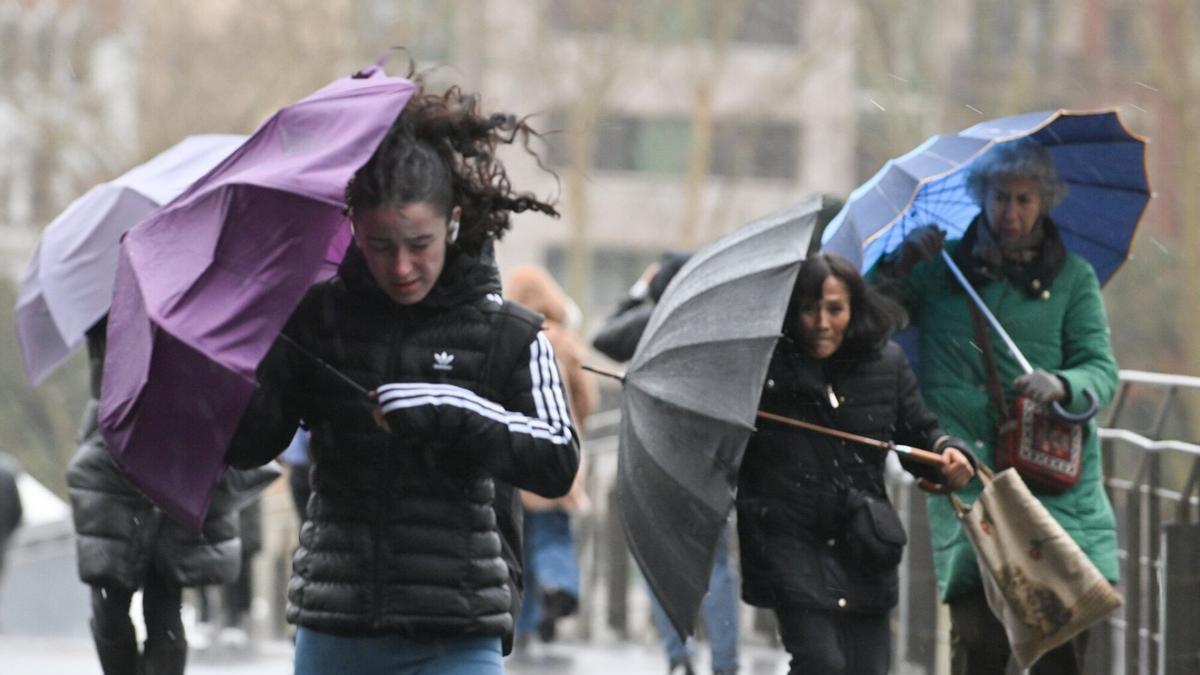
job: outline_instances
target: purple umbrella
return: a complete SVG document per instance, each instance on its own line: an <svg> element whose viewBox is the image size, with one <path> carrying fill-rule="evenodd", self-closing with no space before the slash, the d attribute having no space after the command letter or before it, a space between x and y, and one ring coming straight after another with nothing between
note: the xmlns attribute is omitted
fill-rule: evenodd
<svg viewBox="0 0 1200 675"><path fill-rule="evenodd" d="M112 181L97 185L75 201L45 228L22 279L14 316L27 376L35 385L40 383L82 343L87 330L109 311L118 260L118 243L123 234L159 206L170 201L229 154L247 138L239 135L202 135L190 137Z"/></svg>
<svg viewBox="0 0 1200 675"><path fill-rule="evenodd" d="M130 230L122 243L110 319L100 413L101 429L119 466L143 492L177 520L199 529L224 466L223 455L255 386L255 370L307 288L342 258L349 236L343 201L346 180L367 160L416 88L413 83L372 68L353 77L340 79L269 118L245 144L175 200Z"/></svg>

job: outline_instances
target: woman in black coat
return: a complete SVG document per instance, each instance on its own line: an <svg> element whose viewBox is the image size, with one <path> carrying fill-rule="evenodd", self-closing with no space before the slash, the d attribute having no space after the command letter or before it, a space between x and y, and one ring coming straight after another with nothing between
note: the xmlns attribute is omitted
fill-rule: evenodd
<svg viewBox="0 0 1200 675"><path fill-rule="evenodd" d="M87 331L92 397L82 419L79 448L69 464L66 475L76 535L78 572L82 581L91 587L92 607L91 629L104 674L180 675L185 671L187 644L180 615L182 588L232 582L238 575L242 558L237 508L242 497L236 494L229 475L220 484L201 531L195 532L171 520L128 481L114 461L97 426L96 415L104 354L106 317ZM140 651L129 612L133 594L140 589L143 594L142 604L146 630L145 648ZM260 489L280 472L276 469L260 469L243 476Z"/></svg>
<svg viewBox="0 0 1200 675"><path fill-rule="evenodd" d="M888 615L897 598L897 566L905 537L884 489L885 451L774 422L763 422L749 443L740 472L737 502L744 599L750 604L775 610L783 643L791 657L791 673L868 674L887 672L890 653ZM807 259L800 269L781 338L770 364L759 408L765 411L883 440L942 452L946 462L940 472L928 467L904 466L932 489L956 489L969 480L974 470L961 442L942 433L935 418L926 408L904 354L889 338L903 313L868 287L852 264L836 256L822 255Z"/></svg>

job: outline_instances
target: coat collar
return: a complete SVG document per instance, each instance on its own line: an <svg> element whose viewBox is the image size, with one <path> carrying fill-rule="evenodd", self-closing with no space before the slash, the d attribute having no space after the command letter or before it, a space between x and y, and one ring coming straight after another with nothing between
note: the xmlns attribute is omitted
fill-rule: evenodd
<svg viewBox="0 0 1200 675"><path fill-rule="evenodd" d="M981 228L987 227L981 213L971 223L953 254L953 259L973 286L981 287L1004 276L1031 297L1041 297L1061 271L1065 262L1066 252L1057 226L1049 216L1044 216L1041 225L1043 232L1042 240L1036 247L1032 260L1025 264L1006 263L997 268L994 262L985 260L976 254Z"/></svg>

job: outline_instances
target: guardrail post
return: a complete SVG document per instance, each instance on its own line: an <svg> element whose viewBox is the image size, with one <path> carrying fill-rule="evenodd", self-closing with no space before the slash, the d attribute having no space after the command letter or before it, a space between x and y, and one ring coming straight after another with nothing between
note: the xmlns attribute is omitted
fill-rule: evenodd
<svg viewBox="0 0 1200 675"><path fill-rule="evenodd" d="M607 539L606 553L608 572L608 625L623 638L628 637L628 611L627 594L629 583L629 563L630 559L623 532L617 500L617 493L614 485L607 495L608 500Z"/></svg>
<svg viewBox="0 0 1200 675"><path fill-rule="evenodd" d="M935 673L938 636L938 589L934 572L930 530L928 521L925 494L909 485L907 490L908 530L909 543L905 552L905 572L908 578L907 598L903 620L907 625L907 639L904 648L904 658L910 673L912 667L917 667L927 674Z"/></svg>
<svg viewBox="0 0 1200 675"><path fill-rule="evenodd" d="M1200 672L1200 642L1197 628L1200 622L1200 525L1185 523L1164 526L1162 535L1163 581L1161 612L1162 639L1159 652L1159 670L1164 675L1192 675Z"/></svg>

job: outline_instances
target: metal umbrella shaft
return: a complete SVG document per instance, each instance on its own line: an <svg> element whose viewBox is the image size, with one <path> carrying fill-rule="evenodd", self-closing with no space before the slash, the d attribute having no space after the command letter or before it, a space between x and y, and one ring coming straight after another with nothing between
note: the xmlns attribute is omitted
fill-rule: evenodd
<svg viewBox="0 0 1200 675"><path fill-rule="evenodd" d="M942 248L941 255L951 272L988 322L1002 340L1012 356L1015 358L1026 374L1032 373L1034 369L1019 348L981 298L946 251Z"/></svg>
<svg viewBox="0 0 1200 675"><path fill-rule="evenodd" d="M941 255L950 271L979 310L981 314L1002 340L1011 354L1026 374L1032 373L1034 369L1015 343L966 278L946 250L942 248ZM1092 418L1099 409L1099 403L1094 393L1089 389L1084 388L1082 392L1088 403L1087 410L1079 414L1071 414L1057 401L1052 402L1049 407L1054 417L1066 422L1081 424Z"/></svg>

